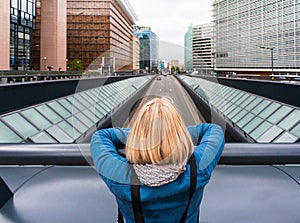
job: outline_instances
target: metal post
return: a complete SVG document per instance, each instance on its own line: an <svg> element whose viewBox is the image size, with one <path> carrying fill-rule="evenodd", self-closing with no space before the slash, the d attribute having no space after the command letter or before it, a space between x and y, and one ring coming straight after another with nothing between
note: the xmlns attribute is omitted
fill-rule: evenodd
<svg viewBox="0 0 300 223"><path fill-rule="evenodd" d="M266 49L271 50L271 61L272 73L272 77L274 74L274 58L273 53L274 47L268 47L260 46L261 49Z"/></svg>
<svg viewBox="0 0 300 223"><path fill-rule="evenodd" d="M270 48L271 52L272 68L272 77L274 74L274 66L273 53L273 49L275 48Z"/></svg>

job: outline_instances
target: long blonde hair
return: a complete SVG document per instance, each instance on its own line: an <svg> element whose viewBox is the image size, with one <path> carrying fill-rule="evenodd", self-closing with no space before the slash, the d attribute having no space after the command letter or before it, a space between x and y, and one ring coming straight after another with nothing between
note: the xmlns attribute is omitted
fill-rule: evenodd
<svg viewBox="0 0 300 223"><path fill-rule="evenodd" d="M179 164L185 162L193 152L193 143L185 125L180 115L171 101L165 98L155 98L145 104L140 110L132 126L132 128L127 140L126 147L126 156L130 163L135 164Z"/></svg>

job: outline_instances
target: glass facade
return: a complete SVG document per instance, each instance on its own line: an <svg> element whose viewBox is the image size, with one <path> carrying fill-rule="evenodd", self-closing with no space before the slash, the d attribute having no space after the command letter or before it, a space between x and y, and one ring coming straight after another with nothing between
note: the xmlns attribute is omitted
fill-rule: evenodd
<svg viewBox="0 0 300 223"><path fill-rule="evenodd" d="M184 39L184 63L185 69L187 72L191 72L193 71L192 56L192 26L190 26L185 34Z"/></svg>
<svg viewBox="0 0 300 223"><path fill-rule="evenodd" d="M32 32L34 28L35 22L36 4L36 0L11 0L10 5L11 22L10 29L10 69L15 70L27 70L32 68L31 54L32 38Z"/></svg>
<svg viewBox="0 0 300 223"><path fill-rule="evenodd" d="M213 7L214 39L215 70L250 70L271 71L273 61L274 71L279 72L300 72L300 2L291 0L213 0ZM271 54L273 50L273 60Z"/></svg>
<svg viewBox="0 0 300 223"><path fill-rule="evenodd" d="M153 33L149 27L144 27L136 26L134 29L134 34L139 38L140 44L140 68L141 70L150 71L156 70L157 68L159 48L159 40L156 34L154 32Z"/></svg>
<svg viewBox="0 0 300 223"><path fill-rule="evenodd" d="M101 69L103 71L108 72L116 70L132 70L133 52L133 29L135 14L125 7L127 3L115 0L111 1L97 0L67 0L67 57L69 61L78 59L82 61L84 69L97 70Z"/></svg>

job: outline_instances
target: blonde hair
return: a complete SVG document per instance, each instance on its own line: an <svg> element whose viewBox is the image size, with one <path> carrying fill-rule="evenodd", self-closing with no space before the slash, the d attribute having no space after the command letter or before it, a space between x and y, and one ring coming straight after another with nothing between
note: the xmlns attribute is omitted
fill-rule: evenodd
<svg viewBox="0 0 300 223"><path fill-rule="evenodd" d="M126 144L126 156L129 162L133 164L178 164L186 161L193 152L193 143L185 125L180 115L171 101L165 98L155 98L145 104L140 110L134 122Z"/></svg>

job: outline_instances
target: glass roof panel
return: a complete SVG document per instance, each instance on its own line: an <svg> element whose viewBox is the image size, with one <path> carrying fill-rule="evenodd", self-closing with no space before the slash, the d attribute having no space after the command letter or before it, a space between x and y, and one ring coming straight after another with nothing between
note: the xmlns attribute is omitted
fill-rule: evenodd
<svg viewBox="0 0 300 223"><path fill-rule="evenodd" d="M243 126L243 130L247 133L250 133L252 131L263 122L263 119L259 118L260 117L256 117L250 121L244 128Z"/></svg>
<svg viewBox="0 0 300 223"><path fill-rule="evenodd" d="M271 102L267 100L264 100L255 107L251 110L251 112L257 115L258 114L266 107L271 103Z"/></svg>
<svg viewBox="0 0 300 223"><path fill-rule="evenodd" d="M240 99L241 99L245 97L245 93L244 93L240 91L238 91L238 94L234 97L231 99L229 100L233 103L237 103L235 102L239 100Z"/></svg>
<svg viewBox="0 0 300 223"><path fill-rule="evenodd" d="M70 124L70 123L66 121L63 121L57 124L57 126L58 126L62 129L73 139L76 139L82 134L78 131L77 131L75 127Z"/></svg>
<svg viewBox="0 0 300 223"><path fill-rule="evenodd" d="M298 139L297 137L293 135L288 132L285 132L275 140L273 141L276 143L285 143L289 142L291 143L295 143Z"/></svg>
<svg viewBox="0 0 300 223"><path fill-rule="evenodd" d="M228 114L228 118L231 119L238 113L242 111L242 108L237 106L236 109L235 109L230 113Z"/></svg>
<svg viewBox="0 0 300 223"><path fill-rule="evenodd" d="M248 113L248 114L244 116L241 120L236 123L238 126L242 128L255 117L254 116L252 113Z"/></svg>
<svg viewBox="0 0 300 223"><path fill-rule="evenodd" d="M33 108L29 109L19 112L24 116L37 127L41 130L42 130L51 126L52 124L42 115L36 110Z"/></svg>
<svg viewBox="0 0 300 223"><path fill-rule="evenodd" d="M98 110L99 109L95 106L93 106L89 108L90 111L93 115L94 116L96 117L94 118L99 120L98 121L102 119L103 118L105 114Z"/></svg>
<svg viewBox="0 0 300 223"><path fill-rule="evenodd" d="M75 93L74 98L76 102L78 101L86 107L89 107L91 104L80 94L76 94ZM76 103L75 104L76 106Z"/></svg>
<svg viewBox="0 0 300 223"><path fill-rule="evenodd" d="M58 100L58 102L72 114L77 113L78 111L78 109L72 104L70 100L68 100L65 98Z"/></svg>
<svg viewBox="0 0 300 223"><path fill-rule="evenodd" d="M282 129L276 126L273 126L269 129L257 139L258 142L263 143L267 143L272 142L276 137L277 139L277 136L281 134L283 131Z"/></svg>
<svg viewBox="0 0 300 223"><path fill-rule="evenodd" d="M61 116L65 119L69 117L71 114L71 112L70 112L66 109L60 104L56 101L54 101L46 104L50 105L49 106Z"/></svg>
<svg viewBox="0 0 300 223"><path fill-rule="evenodd" d="M299 138L300 138L300 123L298 123L290 132L292 133Z"/></svg>
<svg viewBox="0 0 300 223"><path fill-rule="evenodd" d="M83 123L89 128L95 124L92 120L87 117L82 113L78 113L74 116Z"/></svg>
<svg viewBox="0 0 300 223"><path fill-rule="evenodd" d="M46 130L46 132L56 139L59 143L72 143L74 140L60 128L58 126L54 125L52 126Z"/></svg>
<svg viewBox="0 0 300 223"><path fill-rule="evenodd" d="M279 126L284 129L288 129L287 130L294 126L294 125L300 121L300 110L296 109L298 110L295 110L291 113L278 124L278 126Z"/></svg>
<svg viewBox="0 0 300 223"><path fill-rule="evenodd" d="M77 118L76 116L72 116L66 120L68 121L68 122L82 134L83 133L87 131L88 129L89 128L78 119Z"/></svg>
<svg viewBox="0 0 300 223"><path fill-rule="evenodd" d="M292 111L292 108L287 106L283 106L280 108L271 115L268 119L268 121L270 121L272 123L276 124L283 119L286 115Z"/></svg>
<svg viewBox="0 0 300 223"><path fill-rule="evenodd" d="M242 107L245 107L246 106L254 100L255 96L251 95L239 105Z"/></svg>
<svg viewBox="0 0 300 223"><path fill-rule="evenodd" d="M253 130L250 134L250 136L256 140L259 137L272 126L272 124L268 122L263 122Z"/></svg>
<svg viewBox="0 0 300 223"><path fill-rule="evenodd" d="M72 96L73 97L69 97L68 100L71 100L69 101L73 104L72 105L76 107L79 111L85 109L85 107L79 100Z"/></svg>
<svg viewBox="0 0 300 223"><path fill-rule="evenodd" d="M39 133L33 136L29 137L29 141L30 140L35 143L56 143L58 142L44 132L39 132Z"/></svg>
<svg viewBox="0 0 300 223"><path fill-rule="evenodd" d="M236 114L233 118L231 118L232 121L236 123L248 113L248 111L242 109L241 111Z"/></svg>
<svg viewBox="0 0 300 223"><path fill-rule="evenodd" d="M248 110L248 111L252 111L252 109L258 105L263 99L256 97L258 98L256 98L249 104L244 108Z"/></svg>
<svg viewBox="0 0 300 223"><path fill-rule="evenodd" d="M277 110L281 105L278 103L274 102L272 103L265 108L260 114L259 112L259 116L263 118L264 119L268 118L270 115L276 111L277 111Z"/></svg>
<svg viewBox="0 0 300 223"><path fill-rule="evenodd" d="M37 106L36 109L54 124L62 120L62 117L61 117L49 107L46 105L39 105L41 106Z"/></svg>
<svg viewBox="0 0 300 223"><path fill-rule="evenodd" d="M246 100L249 96L248 94L243 94L243 96L239 98L239 99L234 102L239 105Z"/></svg>
<svg viewBox="0 0 300 223"><path fill-rule="evenodd" d="M23 141L24 140L13 131L3 123L0 120L0 143L19 143Z"/></svg>
<svg viewBox="0 0 300 223"><path fill-rule="evenodd" d="M22 135L25 139L39 132L39 130L31 124L24 118L19 114L17 113L9 115L3 117L4 122L5 121Z"/></svg>

